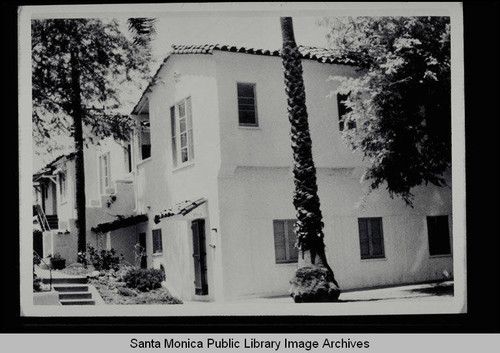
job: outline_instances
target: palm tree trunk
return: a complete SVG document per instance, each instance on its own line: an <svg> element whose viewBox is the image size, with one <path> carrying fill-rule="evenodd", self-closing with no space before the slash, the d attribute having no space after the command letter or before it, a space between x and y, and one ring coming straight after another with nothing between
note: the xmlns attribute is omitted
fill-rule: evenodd
<svg viewBox="0 0 500 353"><path fill-rule="evenodd" d="M320 202L317 192L316 172L313 161L311 148L312 144L309 130L303 74L299 50L295 42L291 17L281 17L281 25L283 41L282 56L288 107L288 115L291 126L291 137L294 162L293 167L295 190L293 197L293 202L297 212L297 221L295 225L295 230L297 237L297 244L300 251L298 268L292 280L291 295L295 302L309 302L336 301L340 294L340 290L326 258L325 251L322 216L320 208Z"/></svg>
<svg viewBox="0 0 500 353"><path fill-rule="evenodd" d="M75 177L76 199L77 223L77 246L78 252L86 252L86 208L85 185L84 160L83 125L83 115L81 98L80 77L80 71L77 56L77 49L73 49L71 53L71 66L72 90L71 94L73 125L74 129L75 157Z"/></svg>

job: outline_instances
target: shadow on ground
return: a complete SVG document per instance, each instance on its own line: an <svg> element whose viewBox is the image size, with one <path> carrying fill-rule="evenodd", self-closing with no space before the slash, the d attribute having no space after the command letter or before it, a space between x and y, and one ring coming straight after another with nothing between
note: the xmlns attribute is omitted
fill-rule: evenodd
<svg viewBox="0 0 500 353"><path fill-rule="evenodd" d="M438 296L453 296L454 294L454 288L453 284L439 284L437 285L432 287L409 290L409 292L413 293L417 293L433 295Z"/></svg>
<svg viewBox="0 0 500 353"><path fill-rule="evenodd" d="M454 296L454 287L453 283L445 284L440 283L430 287L418 288L413 289L401 290L398 294L380 297L367 298L353 299L348 299L346 300L340 299L337 301L341 303L344 302L346 303L351 302L370 302L375 301L411 299L436 296Z"/></svg>

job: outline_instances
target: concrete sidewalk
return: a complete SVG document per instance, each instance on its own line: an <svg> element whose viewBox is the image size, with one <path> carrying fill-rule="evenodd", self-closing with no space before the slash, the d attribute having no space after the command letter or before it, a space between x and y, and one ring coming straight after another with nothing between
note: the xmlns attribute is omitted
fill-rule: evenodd
<svg viewBox="0 0 500 353"><path fill-rule="evenodd" d="M454 291L454 281L444 281L444 282L399 286L362 290L358 290L342 292L339 298L339 303L385 301L411 301L434 300L436 301L453 299ZM294 302L290 296L277 296L273 297L244 298L228 301L225 303L236 304L255 304L264 303L289 304ZM202 306L211 304L208 302L185 301L184 303L188 305L198 305Z"/></svg>

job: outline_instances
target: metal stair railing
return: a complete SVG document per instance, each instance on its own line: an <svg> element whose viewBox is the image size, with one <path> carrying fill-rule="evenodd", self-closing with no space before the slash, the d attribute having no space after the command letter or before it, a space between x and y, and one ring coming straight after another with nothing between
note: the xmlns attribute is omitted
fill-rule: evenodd
<svg viewBox="0 0 500 353"><path fill-rule="evenodd" d="M52 289L52 270L51 266L48 265L38 253L34 250L33 249L33 254L39 261L44 263L46 265L49 270L49 275L50 277L49 284L50 292ZM40 263L38 263L37 266L39 266ZM34 263L33 267L35 265ZM33 270L34 272L34 269Z"/></svg>
<svg viewBox="0 0 500 353"><path fill-rule="evenodd" d="M38 218L43 231L50 231L51 229L45 214L43 210L39 204L36 204L35 207Z"/></svg>

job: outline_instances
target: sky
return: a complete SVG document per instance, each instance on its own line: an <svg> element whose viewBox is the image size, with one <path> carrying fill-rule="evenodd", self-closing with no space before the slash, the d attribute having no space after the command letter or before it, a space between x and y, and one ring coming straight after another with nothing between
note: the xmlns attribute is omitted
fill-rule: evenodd
<svg viewBox="0 0 500 353"><path fill-rule="evenodd" d="M212 16L191 16L171 18L160 18L157 25L158 29L157 39L155 41L155 54L164 57L172 44L223 44L243 46L265 49L279 49L281 45L281 33L279 15L250 15ZM325 37L327 29L316 24L321 17L315 16L302 16L293 18L296 40L298 44L323 47L327 45Z"/></svg>

